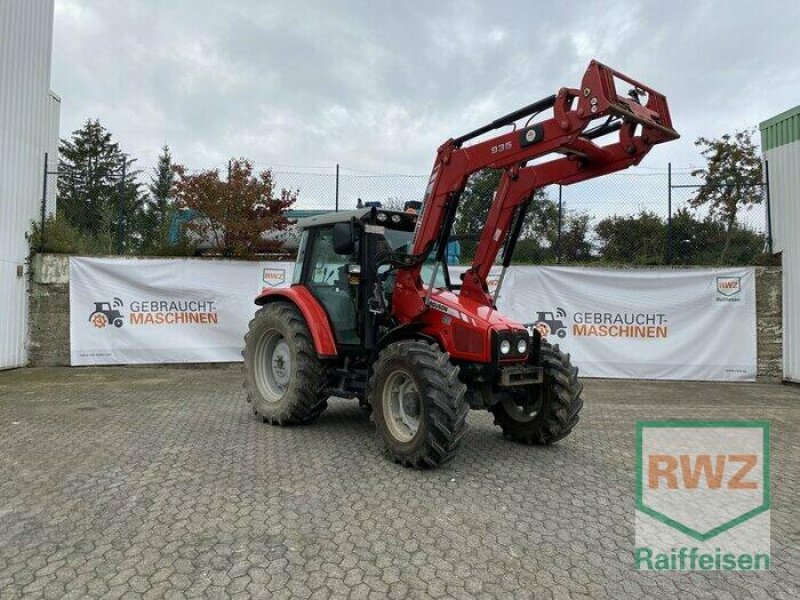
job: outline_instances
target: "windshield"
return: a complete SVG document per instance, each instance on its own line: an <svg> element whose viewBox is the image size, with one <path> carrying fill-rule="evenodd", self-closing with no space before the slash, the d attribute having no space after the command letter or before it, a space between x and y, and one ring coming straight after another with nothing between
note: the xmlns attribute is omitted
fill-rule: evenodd
<svg viewBox="0 0 800 600"><path fill-rule="evenodd" d="M406 231L384 228L383 235L383 239L391 251L406 254L410 254L413 243L413 231ZM424 284L427 286L431 279L434 270L436 250L434 246L422 267L420 276ZM446 288L447 284L446 273L445 274L446 265L441 265L436 275L434 283L434 287L441 288ZM389 267L384 265L379 268L379 272L383 272Z"/></svg>
<svg viewBox="0 0 800 600"><path fill-rule="evenodd" d="M390 249L394 252L409 254L411 250L413 238L413 231L404 231L385 228L384 231L383 237Z"/></svg>

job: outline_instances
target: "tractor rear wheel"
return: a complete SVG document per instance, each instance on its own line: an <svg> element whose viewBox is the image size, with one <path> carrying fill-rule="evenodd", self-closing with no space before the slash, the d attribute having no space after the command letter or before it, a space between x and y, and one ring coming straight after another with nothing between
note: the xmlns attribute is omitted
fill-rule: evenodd
<svg viewBox="0 0 800 600"><path fill-rule="evenodd" d="M461 443L466 429L466 419L469 407L465 400L466 386L458 379L459 368L451 363L448 355L435 344L420 340L404 340L389 345L379 355L370 377L367 396L371 404L378 434L383 439L387 455L396 462L414 468L434 468L452 459Z"/></svg>
<svg viewBox="0 0 800 600"><path fill-rule="evenodd" d="M327 398L320 392L324 379L324 367L317 356L307 324L297 308L286 302L273 302L260 309L250 323L245 339L244 362L245 386L248 401L252 404L254 413L264 421L275 425L308 423L318 417L327 407Z"/></svg>
<svg viewBox="0 0 800 600"><path fill-rule="evenodd" d="M543 383L515 393L504 392L501 399L488 409L494 414L495 424L501 427L505 436L520 442L531 445L545 445L553 443L567 436L578 422L583 402L581 395L583 385L578 378L578 369L571 364L569 354L562 353L557 345L551 346L548 342L542 341L541 350L541 359L544 370L544 379Z"/></svg>

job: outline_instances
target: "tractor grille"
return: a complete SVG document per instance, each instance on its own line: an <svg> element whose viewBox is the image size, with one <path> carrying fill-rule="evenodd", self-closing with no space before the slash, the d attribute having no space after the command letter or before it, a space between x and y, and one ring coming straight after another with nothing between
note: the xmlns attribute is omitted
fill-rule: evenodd
<svg viewBox="0 0 800 600"><path fill-rule="evenodd" d="M479 354L483 352L483 336L478 332L469 328L454 320L451 326L454 346L457 351L466 353Z"/></svg>

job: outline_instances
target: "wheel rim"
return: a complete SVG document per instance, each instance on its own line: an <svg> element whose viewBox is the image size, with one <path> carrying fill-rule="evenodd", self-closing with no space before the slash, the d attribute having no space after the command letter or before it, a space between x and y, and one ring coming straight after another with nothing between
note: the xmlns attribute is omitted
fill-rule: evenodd
<svg viewBox="0 0 800 600"><path fill-rule="evenodd" d="M283 398L288 388L292 372L292 363L289 345L281 333L276 330L268 330L259 340L256 346L254 359L254 373L256 384L262 396L269 402L278 402Z"/></svg>
<svg viewBox="0 0 800 600"><path fill-rule="evenodd" d="M389 375L383 389L382 404L384 419L391 435L401 443L407 443L414 439L419 429L419 423L422 411L422 402L416 385L410 374L402 370L398 370Z"/></svg>
<svg viewBox="0 0 800 600"><path fill-rule="evenodd" d="M531 399L530 398L522 399L516 396L507 397L502 400L502 404L506 412L511 419L517 422L526 423L535 419L541 408L543 399L542 397L544 390L537 395L537 398Z"/></svg>

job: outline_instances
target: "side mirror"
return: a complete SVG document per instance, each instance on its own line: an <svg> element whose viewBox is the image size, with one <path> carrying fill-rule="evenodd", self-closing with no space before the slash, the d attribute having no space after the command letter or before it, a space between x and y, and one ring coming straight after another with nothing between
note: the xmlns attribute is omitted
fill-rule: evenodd
<svg viewBox="0 0 800 600"><path fill-rule="evenodd" d="M336 254L343 255L351 255L354 251L355 247L354 238L354 228L352 222L334 223L333 230L333 249Z"/></svg>

